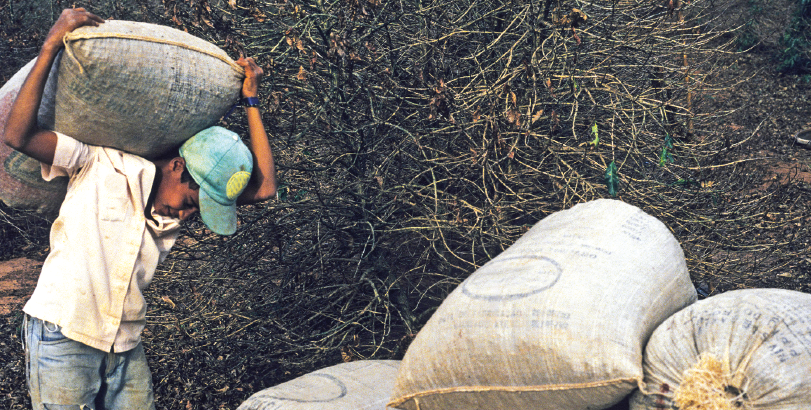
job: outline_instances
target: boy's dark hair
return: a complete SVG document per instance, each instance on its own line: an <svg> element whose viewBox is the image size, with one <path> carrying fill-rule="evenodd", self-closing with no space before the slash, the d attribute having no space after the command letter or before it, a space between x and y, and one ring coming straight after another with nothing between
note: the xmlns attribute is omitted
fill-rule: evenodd
<svg viewBox="0 0 811 410"><path fill-rule="evenodd" d="M181 175L181 183L185 183L188 182L189 188L193 190L198 190L200 189L200 185L194 180L187 168L184 167L184 169Z"/></svg>
<svg viewBox="0 0 811 410"><path fill-rule="evenodd" d="M190 189L195 190L199 190L200 186L193 178L187 168L184 167L184 169L181 175L181 183L185 183L188 182ZM169 150L166 154L165 154L158 157L157 159L162 159L169 160L180 156L179 151L179 147Z"/></svg>

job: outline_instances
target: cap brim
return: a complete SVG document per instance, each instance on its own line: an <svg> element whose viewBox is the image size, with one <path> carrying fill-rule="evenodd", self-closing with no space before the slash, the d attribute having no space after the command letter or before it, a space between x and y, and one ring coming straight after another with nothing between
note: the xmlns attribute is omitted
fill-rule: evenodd
<svg viewBox="0 0 811 410"><path fill-rule="evenodd" d="M236 204L224 205L217 202L212 198L201 188L199 191L199 200L200 214L201 218L207 227L213 232L220 235L231 235L236 232L237 225L236 208Z"/></svg>

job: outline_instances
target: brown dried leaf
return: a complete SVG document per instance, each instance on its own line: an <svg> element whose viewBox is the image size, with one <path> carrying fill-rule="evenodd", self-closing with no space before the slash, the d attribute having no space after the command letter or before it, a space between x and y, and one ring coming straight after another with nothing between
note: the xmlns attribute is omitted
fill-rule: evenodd
<svg viewBox="0 0 811 410"><path fill-rule="evenodd" d="M300 66L300 68L296 77L297 79L302 81L306 81L306 77L307 73L303 67L304 66Z"/></svg>
<svg viewBox="0 0 811 410"><path fill-rule="evenodd" d="M253 16L256 21L261 23L265 21L267 17L265 13L255 8L251 10L252 17Z"/></svg>
<svg viewBox="0 0 811 410"><path fill-rule="evenodd" d="M537 113L532 116L531 123L535 123L540 117L543 113L543 109L540 109Z"/></svg>
<svg viewBox="0 0 811 410"><path fill-rule="evenodd" d="M505 115L509 123L513 124L516 126L520 126L520 117L521 115L519 111L515 108L511 108L506 111Z"/></svg>
<svg viewBox="0 0 811 410"><path fill-rule="evenodd" d="M587 21L588 17L586 14L579 9L573 8L571 13L568 16L573 28L577 27L583 22Z"/></svg>
<svg viewBox="0 0 811 410"><path fill-rule="evenodd" d="M345 362L352 362L354 359L353 355L351 351L348 347L344 346L342 347L341 348L341 353L342 361Z"/></svg>
<svg viewBox="0 0 811 410"><path fill-rule="evenodd" d="M551 80L550 78L546 78L545 80L545 84L552 97L555 97L555 92L554 94L552 87Z"/></svg>
<svg viewBox="0 0 811 410"><path fill-rule="evenodd" d="M165 303L167 304L170 309L174 309L176 308L176 304L167 296L162 296L161 300Z"/></svg>

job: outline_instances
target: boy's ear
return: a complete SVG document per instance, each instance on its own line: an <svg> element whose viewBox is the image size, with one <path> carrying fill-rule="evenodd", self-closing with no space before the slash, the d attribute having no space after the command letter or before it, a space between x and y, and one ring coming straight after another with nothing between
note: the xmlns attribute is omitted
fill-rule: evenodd
<svg viewBox="0 0 811 410"><path fill-rule="evenodd" d="M185 163L185 159L179 156L174 158L171 161L171 167L172 171L178 172L182 172L185 168L186 164Z"/></svg>

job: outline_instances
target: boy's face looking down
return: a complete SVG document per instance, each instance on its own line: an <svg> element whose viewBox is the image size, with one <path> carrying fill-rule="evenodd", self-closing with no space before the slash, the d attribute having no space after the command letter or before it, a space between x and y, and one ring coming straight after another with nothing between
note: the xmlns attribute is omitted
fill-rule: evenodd
<svg viewBox="0 0 811 410"><path fill-rule="evenodd" d="M169 162L165 167L160 182L155 195L153 204L155 211L158 215L176 218L181 220L185 220L199 211L199 186L196 185L191 178L185 180L182 176L185 166L185 160L181 157L176 157Z"/></svg>

